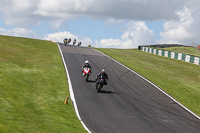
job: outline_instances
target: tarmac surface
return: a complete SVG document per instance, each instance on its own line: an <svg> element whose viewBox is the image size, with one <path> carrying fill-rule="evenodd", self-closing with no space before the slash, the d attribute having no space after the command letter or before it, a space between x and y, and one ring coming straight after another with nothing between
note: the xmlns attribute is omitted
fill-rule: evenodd
<svg viewBox="0 0 200 133"><path fill-rule="evenodd" d="M60 45L69 73L77 105L81 119L92 133L200 133L200 120L171 99L152 85L143 79L126 68L110 59L99 52L91 48L73 46L69 45L65 46L61 43L58 45ZM106 73L108 74L108 85L104 86L103 87L100 93L96 92L94 79L95 80L96 76L102 69L106 69ZM81 71L82 66L85 60L89 61L92 67L92 73L89 78L89 82L86 82L83 77Z"/></svg>

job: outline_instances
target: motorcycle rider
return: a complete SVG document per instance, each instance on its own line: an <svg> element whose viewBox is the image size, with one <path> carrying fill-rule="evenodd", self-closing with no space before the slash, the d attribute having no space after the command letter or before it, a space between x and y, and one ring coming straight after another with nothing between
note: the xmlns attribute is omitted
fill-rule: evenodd
<svg viewBox="0 0 200 133"><path fill-rule="evenodd" d="M80 46L81 45L81 41L80 43L79 41L77 46Z"/></svg>
<svg viewBox="0 0 200 133"><path fill-rule="evenodd" d="M64 40L64 44L66 45L68 43L68 39L66 37Z"/></svg>
<svg viewBox="0 0 200 133"><path fill-rule="evenodd" d="M74 39L73 44L74 46L76 42L76 39Z"/></svg>
<svg viewBox="0 0 200 133"><path fill-rule="evenodd" d="M68 39L68 45L71 41L71 38Z"/></svg>
<svg viewBox="0 0 200 133"><path fill-rule="evenodd" d="M86 60L82 67L82 74L85 67L86 68L90 68L91 73L92 72L92 68L88 60Z"/></svg>
<svg viewBox="0 0 200 133"><path fill-rule="evenodd" d="M100 83L99 79L102 75L102 77L104 80L104 85L107 85L107 82L106 81L108 80L108 76L105 72L105 69L101 69L103 70L97 75L96 81L95 79L96 83L96 88L99 83Z"/></svg>

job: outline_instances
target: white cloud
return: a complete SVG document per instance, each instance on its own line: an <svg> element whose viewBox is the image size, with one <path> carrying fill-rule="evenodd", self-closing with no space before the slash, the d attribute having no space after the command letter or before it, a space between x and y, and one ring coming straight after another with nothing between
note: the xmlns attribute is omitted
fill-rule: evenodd
<svg viewBox="0 0 200 133"><path fill-rule="evenodd" d="M122 42L120 39L115 39L109 38L111 39L103 39L99 41L97 39L95 42L95 47L103 48L107 47L105 48L117 48L121 46Z"/></svg>
<svg viewBox="0 0 200 133"><path fill-rule="evenodd" d="M191 12L185 7L183 11L181 11L177 12L177 16L179 16L179 20L177 21L172 20L170 21L166 21L163 26L164 30L165 31L160 33L161 39L157 42L162 43L173 43L190 44L194 37L195 36L194 33L191 32L191 27L193 23L193 19L191 15Z"/></svg>
<svg viewBox="0 0 200 133"><path fill-rule="evenodd" d="M0 9L0 18L3 18L5 24L11 26L22 27L23 31L19 32L18 33L19 29L6 30L7 29L1 29L1 33L14 35L14 34L18 35L28 36L23 33L27 32L29 37L34 36L38 36L33 31L26 29L32 26L38 25L43 21L50 23L49 27L55 30L61 27L63 27L68 19L74 19L86 16L90 18L105 20L105 25L109 25L122 22L122 20L129 20L131 21L122 35L121 38L112 38L100 40L97 40L95 45L99 47L105 46L110 47L120 47L124 48L129 47L136 47L141 44L155 43L155 37L153 31L146 26L145 21L164 21L163 30L160 34L161 38L157 43L178 43L187 44L193 41L200 42L199 36L200 32L200 28L199 24L200 20L199 14L200 14L200 0L194 0L190 1L186 0L174 0L170 1L162 0L97 0L30 0L1 0ZM88 43L92 44L91 39L83 37L76 37ZM50 37L56 40L56 34L50 34L46 36L46 38ZM62 38L58 39L58 41L64 40Z"/></svg>
<svg viewBox="0 0 200 133"><path fill-rule="evenodd" d="M111 39L113 38L108 39L104 39L100 41L95 41L96 47L100 47L117 48L136 48L140 45L150 44L154 44L155 42L155 36L152 30L150 30L144 22L142 22L136 21L138 22L133 21L127 24L127 30L122 34L120 39Z"/></svg>
<svg viewBox="0 0 200 133"><path fill-rule="evenodd" d="M0 11L3 15L4 20L6 25L9 25L21 27L27 27L31 25L36 25L43 21L52 21L56 20L61 21L65 21L69 19L85 16L88 16L93 18L102 19L110 19L110 22L114 20L139 20L143 21L148 20L155 20L176 18L175 11L179 10L186 4L186 0L167 1L165 0L117 0L73 0L19 0L21 1L15 0L1 0Z"/></svg>
<svg viewBox="0 0 200 133"><path fill-rule="evenodd" d="M50 26L50 29L56 30L60 28L61 26L65 24L64 21L58 20L53 21L51 22L49 28ZM65 25L65 27L66 27L66 26Z"/></svg>
<svg viewBox="0 0 200 133"><path fill-rule="evenodd" d="M90 38L77 36L73 34L69 33L71 32L64 31L66 32L58 32L50 34L48 34L43 38L46 40L50 40L56 42L64 42L62 41L66 38L76 39L77 43L80 42L81 42L83 46L93 45L93 42Z"/></svg>
<svg viewBox="0 0 200 133"><path fill-rule="evenodd" d="M118 20L111 18L105 21L105 25L118 24L119 22L119 24L123 22L123 20Z"/></svg>
<svg viewBox="0 0 200 133"><path fill-rule="evenodd" d="M13 0L1 0L0 9L1 14L2 12L2 18L3 18L6 25L8 25L20 27L26 27L26 28L30 26L31 25L38 25L41 20L42 19L38 16L33 15L32 13L35 9L38 2L38 0L19 0L21 1Z"/></svg>
<svg viewBox="0 0 200 133"><path fill-rule="evenodd" d="M73 39L77 37L77 36L72 34L69 32L55 32L57 33L47 34L44 38L45 40L49 40L57 42L64 42L62 41L66 38L70 38Z"/></svg>
<svg viewBox="0 0 200 133"><path fill-rule="evenodd" d="M0 28L0 34L3 35L15 36L22 37L35 38L39 39L39 38L35 32L29 29L21 28L17 28L6 30L8 29Z"/></svg>

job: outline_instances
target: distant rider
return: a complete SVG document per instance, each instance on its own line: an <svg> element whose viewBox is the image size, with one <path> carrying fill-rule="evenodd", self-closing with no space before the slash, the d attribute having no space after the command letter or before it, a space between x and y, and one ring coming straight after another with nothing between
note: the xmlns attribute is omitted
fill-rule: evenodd
<svg viewBox="0 0 200 133"><path fill-rule="evenodd" d="M79 42L78 45L79 47L81 44L81 42Z"/></svg>
<svg viewBox="0 0 200 133"><path fill-rule="evenodd" d="M108 79L108 75L106 74L104 69L102 69L102 70L97 76L96 81L95 79L96 83L96 87L100 82L99 80L101 76L102 76L102 77L104 80L104 85L107 85L107 82L106 82Z"/></svg>
<svg viewBox="0 0 200 133"><path fill-rule="evenodd" d="M92 68L88 60L86 60L82 67L82 74L85 67L86 68L90 68L90 71L92 71Z"/></svg>
<svg viewBox="0 0 200 133"><path fill-rule="evenodd" d="M76 42L76 39L74 39L73 44L74 46Z"/></svg>
<svg viewBox="0 0 200 133"><path fill-rule="evenodd" d="M68 45L71 41L71 38L68 39Z"/></svg>
<svg viewBox="0 0 200 133"><path fill-rule="evenodd" d="M66 45L68 43L68 39L66 37L64 40L64 44Z"/></svg>

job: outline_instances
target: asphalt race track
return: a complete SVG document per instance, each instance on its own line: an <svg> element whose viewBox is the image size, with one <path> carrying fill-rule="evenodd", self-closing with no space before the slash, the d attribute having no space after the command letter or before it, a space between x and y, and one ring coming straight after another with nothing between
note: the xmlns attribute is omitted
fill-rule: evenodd
<svg viewBox="0 0 200 133"><path fill-rule="evenodd" d="M67 65L74 93L80 116L82 120L92 133L200 133L200 120L196 117L187 111L164 94L152 85L121 65L113 61L109 58L91 48L72 46L71 45L65 46L60 43L60 45L65 61ZM108 85L104 86L99 94L96 92L94 80L96 76L104 67L109 78ZM89 82L85 82L84 78L82 77L81 68L85 60L89 60L92 67L92 74L89 78Z"/></svg>

